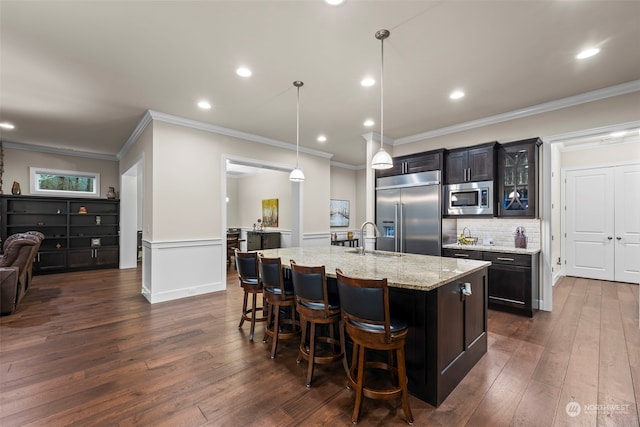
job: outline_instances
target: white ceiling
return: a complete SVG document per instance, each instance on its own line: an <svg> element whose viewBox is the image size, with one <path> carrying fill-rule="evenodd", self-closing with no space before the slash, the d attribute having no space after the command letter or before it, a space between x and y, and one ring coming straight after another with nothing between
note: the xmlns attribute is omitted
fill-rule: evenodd
<svg viewBox="0 0 640 427"><path fill-rule="evenodd" d="M114 155L122 148L147 109L295 144L296 92L291 82L302 79L300 116L301 146L332 153L332 160L351 165L363 165L365 153L362 134L379 130L380 86L364 88L358 83L367 74L379 80L380 44L373 33L384 27L392 32L385 44L384 119L385 136L396 139L520 109L640 79L640 1L350 1L336 8L321 1L0 1L0 120L14 123L14 130L1 130L0 139L7 141ZM599 55L581 62L573 58L583 48L594 45L603 49ZM241 64L254 70L250 79L239 78L234 71ZM447 96L455 88L463 88L468 96L453 103ZM208 99L214 107L206 112L195 107L197 100ZM371 130L361 125L367 117L378 122ZM315 139L322 132L329 140L321 144Z"/></svg>

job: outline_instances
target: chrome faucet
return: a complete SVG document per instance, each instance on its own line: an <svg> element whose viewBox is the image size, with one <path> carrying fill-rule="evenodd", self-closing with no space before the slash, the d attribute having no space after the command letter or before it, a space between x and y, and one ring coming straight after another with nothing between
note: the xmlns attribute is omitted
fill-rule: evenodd
<svg viewBox="0 0 640 427"><path fill-rule="evenodd" d="M376 224L371 221L365 221L362 225L361 227L360 236L362 240L362 245L360 248L360 254L363 255L365 254L365 248L364 231L366 226L369 225L373 225L375 230L374 235L374 237L379 237L380 233L378 228L377 228Z"/></svg>

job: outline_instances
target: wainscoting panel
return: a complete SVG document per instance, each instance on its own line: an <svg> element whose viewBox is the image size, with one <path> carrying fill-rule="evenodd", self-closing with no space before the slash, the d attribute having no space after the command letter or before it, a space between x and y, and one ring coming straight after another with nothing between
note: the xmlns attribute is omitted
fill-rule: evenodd
<svg viewBox="0 0 640 427"><path fill-rule="evenodd" d="M143 241L143 283L142 294L152 303L167 301L226 289L226 244L224 249L222 239L213 239L209 240L200 240L152 242Z"/></svg>

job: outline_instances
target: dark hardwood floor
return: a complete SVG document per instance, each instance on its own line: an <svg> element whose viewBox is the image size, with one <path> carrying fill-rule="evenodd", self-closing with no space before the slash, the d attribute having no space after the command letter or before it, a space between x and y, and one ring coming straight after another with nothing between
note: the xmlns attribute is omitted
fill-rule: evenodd
<svg viewBox="0 0 640 427"><path fill-rule="evenodd" d="M275 360L269 359L269 346L261 342L264 324L258 324L255 343L248 342L248 325L238 330L242 294L233 269L229 275L227 291L151 305L141 295L141 270L109 270L37 276L16 315L0 317L0 426L88 426L92 425L189 426L232 426L351 425L350 416L354 399L353 391L345 389L345 376L340 363L316 368L313 388L305 389L305 365L296 365L297 341L282 342ZM640 340L637 285L571 278L563 278L554 288L554 312L538 312L533 319L494 311L489 314L489 351L438 409L411 396L410 400L416 426L508 426L592 425L639 426ZM401 407L391 402L373 402L365 398L360 425L405 425Z"/></svg>

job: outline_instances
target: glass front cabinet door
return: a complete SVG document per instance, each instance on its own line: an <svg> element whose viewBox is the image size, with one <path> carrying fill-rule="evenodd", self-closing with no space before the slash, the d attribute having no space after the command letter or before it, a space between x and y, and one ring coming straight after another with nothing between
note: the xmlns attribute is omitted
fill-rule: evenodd
<svg viewBox="0 0 640 427"><path fill-rule="evenodd" d="M537 170L538 148L541 142L538 138L502 144L499 150L499 187L498 214L502 217L523 217L536 218L538 214L537 209L537 196L538 175Z"/></svg>

